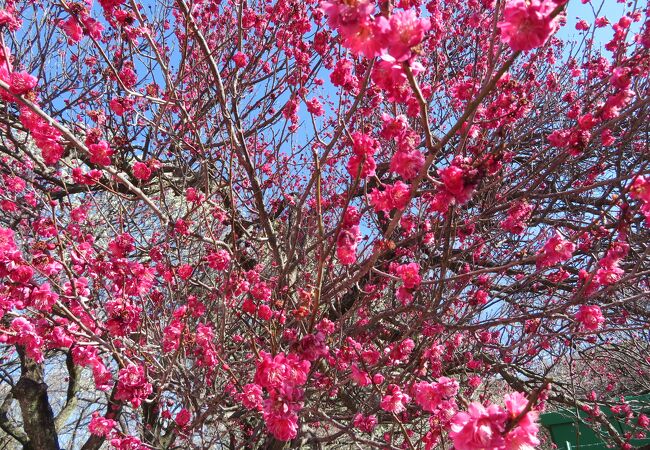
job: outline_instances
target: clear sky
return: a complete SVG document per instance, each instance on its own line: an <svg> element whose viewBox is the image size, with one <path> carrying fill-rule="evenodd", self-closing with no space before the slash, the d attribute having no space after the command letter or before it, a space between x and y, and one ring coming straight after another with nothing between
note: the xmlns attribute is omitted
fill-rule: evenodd
<svg viewBox="0 0 650 450"><path fill-rule="evenodd" d="M575 25L581 19L585 19L591 26L594 22L596 17L606 17L612 25L622 17L624 13L632 10L625 3L621 3L616 0L593 0L585 4L580 0L570 0L568 5L567 14L567 24L558 32L557 36L562 39L580 39L583 33L575 29ZM613 36L613 31L610 24L606 27L598 29L595 37L598 44L603 45L607 43ZM631 25L631 30L634 32L629 35L630 40L640 29L642 23L638 22ZM629 1L628 5L634 3Z"/></svg>

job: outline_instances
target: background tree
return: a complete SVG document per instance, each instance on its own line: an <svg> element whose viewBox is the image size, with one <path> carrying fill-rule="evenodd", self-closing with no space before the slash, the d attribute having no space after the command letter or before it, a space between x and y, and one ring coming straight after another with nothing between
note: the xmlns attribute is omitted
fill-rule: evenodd
<svg viewBox="0 0 650 450"><path fill-rule="evenodd" d="M516 449L539 446L537 416L544 408L562 405L585 410L615 445L625 448L650 425L650 419L628 407L621 396L646 392L648 378L650 171L648 124L649 7L633 2L606 6L586 3L586 16L574 23L579 39L570 41L557 37L567 21L567 4L560 0L299 1L221 0L101 1L11 1L0 12L0 209L0 339L1 351L0 446L21 449L403 448ZM605 422L599 407L615 406L635 430L623 436Z"/></svg>

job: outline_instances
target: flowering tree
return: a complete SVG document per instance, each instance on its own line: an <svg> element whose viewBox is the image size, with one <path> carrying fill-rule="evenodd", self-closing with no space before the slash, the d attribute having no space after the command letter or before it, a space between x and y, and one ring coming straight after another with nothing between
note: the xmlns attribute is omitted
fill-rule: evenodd
<svg viewBox="0 0 650 450"><path fill-rule="evenodd" d="M557 404L581 410L607 438L623 449L649 429L650 421L621 397L646 390L649 371L650 173L648 76L650 40L649 8L635 3L608 5L618 16L608 18L601 5L586 0L572 40L560 39L569 6L561 0L328 0L166 0L7 1L0 11L0 365L0 441L10 449L179 449L382 448L524 449L539 446L538 413ZM622 435L604 417L600 408L609 405L632 430Z"/></svg>

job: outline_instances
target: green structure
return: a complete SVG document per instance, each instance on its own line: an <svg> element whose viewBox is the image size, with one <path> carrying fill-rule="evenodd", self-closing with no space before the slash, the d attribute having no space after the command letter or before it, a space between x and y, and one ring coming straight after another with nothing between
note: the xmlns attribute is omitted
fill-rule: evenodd
<svg viewBox="0 0 650 450"><path fill-rule="evenodd" d="M565 409L559 411L543 414L541 418L541 424L549 430L553 442L560 450L574 450L578 449L591 450L605 450L609 448L597 432L593 430L588 422L584 420L588 415L581 412L577 416L574 410ZM650 415L650 394L641 396L627 397L626 400L635 412L643 412ZM616 417L609 408L602 408L603 412L615 429L621 433L630 431L634 428ZM646 448L650 449L650 435L643 439L632 440L631 444L637 449Z"/></svg>

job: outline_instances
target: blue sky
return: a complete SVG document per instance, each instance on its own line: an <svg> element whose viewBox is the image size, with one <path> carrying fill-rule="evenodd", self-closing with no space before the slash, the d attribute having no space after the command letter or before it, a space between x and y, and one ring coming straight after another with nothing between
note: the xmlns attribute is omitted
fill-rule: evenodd
<svg viewBox="0 0 650 450"><path fill-rule="evenodd" d="M596 17L607 17L612 25L617 22L629 8L627 8L625 3L620 3L616 0L594 0L584 5L581 0L570 0L568 5L567 14L567 24L558 32L557 36L562 39L579 39L583 33L574 28L579 19L584 19L592 25ZM596 35L596 42L601 45L607 43L613 36L613 32L611 25L604 28L598 29ZM639 31L641 24L636 22L631 28L635 33Z"/></svg>

